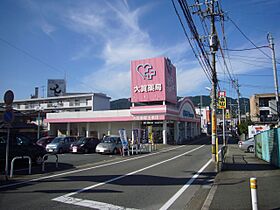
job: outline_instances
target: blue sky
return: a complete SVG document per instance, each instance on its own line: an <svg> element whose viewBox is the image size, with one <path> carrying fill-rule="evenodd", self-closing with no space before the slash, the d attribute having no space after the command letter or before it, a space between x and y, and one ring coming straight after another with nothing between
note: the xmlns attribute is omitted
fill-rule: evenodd
<svg viewBox="0 0 280 210"><path fill-rule="evenodd" d="M210 94L204 87L210 87L210 84L195 58L187 41L173 7L171 0L107 0L83 0L79 1L71 0L2 0L0 10L0 67L1 71L0 94L4 95L5 90L13 89L16 99L27 99L34 93L34 87L40 87L40 97L43 93L42 86L47 86L47 79L63 79L66 74L68 92L103 92L115 99L126 97L130 97L130 60L162 56L169 57L177 68L177 83L178 95L183 96ZM276 57L280 58L280 0L235 0L221 0L222 8L250 39L257 45L267 45L266 32L271 32L275 39ZM239 80L241 93L243 97L248 97L255 93L274 92L271 60L267 58L258 50L238 52L230 52L231 62L231 70ZM230 21L225 21L225 32L229 49L241 49L254 47L242 35ZM219 87L226 90L228 96L236 97L236 93L227 81L227 76L223 74L223 68L217 62L218 79L222 80ZM263 51L270 55L270 50L264 48ZM189 5L194 1L188 0Z"/></svg>

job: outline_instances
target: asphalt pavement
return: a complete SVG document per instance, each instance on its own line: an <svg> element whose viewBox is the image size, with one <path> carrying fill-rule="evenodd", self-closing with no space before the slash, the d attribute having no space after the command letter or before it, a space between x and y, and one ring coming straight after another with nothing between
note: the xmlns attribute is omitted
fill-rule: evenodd
<svg viewBox="0 0 280 210"><path fill-rule="evenodd" d="M250 178L254 177L257 178L258 208L259 210L280 209L280 169L273 166L266 162L255 157L254 153L249 153L242 151L238 148L237 142L232 142L228 146L228 150L223 168L223 171L217 174L213 185L202 209L219 210L246 210L252 209L250 185Z"/></svg>
<svg viewBox="0 0 280 210"><path fill-rule="evenodd" d="M102 209L178 209L199 209L203 203L211 187L215 174L211 169L211 145L209 145L209 138L202 138L194 141L188 145L180 145L169 146L152 153L122 157L117 157L103 162L99 162L61 171L42 174L35 174L34 177L26 176L18 176L15 182L8 186L4 185L0 186L0 209L7 209L85 209L89 208Z"/></svg>

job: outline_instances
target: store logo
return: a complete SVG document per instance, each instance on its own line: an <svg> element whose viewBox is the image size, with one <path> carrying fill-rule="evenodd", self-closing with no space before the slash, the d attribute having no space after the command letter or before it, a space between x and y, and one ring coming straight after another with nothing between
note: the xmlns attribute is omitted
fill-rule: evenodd
<svg viewBox="0 0 280 210"><path fill-rule="evenodd" d="M148 80L152 80L154 75L155 76L156 76L156 72L150 64L140 64L136 67L136 71L145 81L146 77Z"/></svg>

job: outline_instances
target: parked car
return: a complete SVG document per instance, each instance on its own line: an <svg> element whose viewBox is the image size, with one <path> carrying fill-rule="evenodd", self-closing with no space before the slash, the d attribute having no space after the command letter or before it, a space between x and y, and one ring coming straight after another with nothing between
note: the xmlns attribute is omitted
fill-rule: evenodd
<svg viewBox="0 0 280 210"><path fill-rule="evenodd" d="M45 136L47 137L43 137L36 141L36 144L45 148L46 148L46 145L52 142L52 140L56 137L52 136Z"/></svg>
<svg viewBox="0 0 280 210"><path fill-rule="evenodd" d="M32 162L38 164L42 163L43 157L46 153L45 149L43 147L39 146L31 139L19 133L15 133L11 132L10 134L9 141L9 161L11 161L14 157L19 156L28 156L31 158ZM5 163L6 154L6 150L7 134L5 133L1 133L0 136L0 160L1 164Z"/></svg>
<svg viewBox="0 0 280 210"><path fill-rule="evenodd" d="M70 148L70 152L75 153L80 153L78 152L84 153L95 152L96 147L100 142L100 140L96 138L90 137L81 137L79 140L71 144Z"/></svg>
<svg viewBox="0 0 280 210"><path fill-rule="evenodd" d="M58 137L54 138L52 142L48 144L47 143L46 150L47 152L54 153L61 153L68 152L70 151L70 147L72 143L73 143L77 140L76 137L66 136L64 137Z"/></svg>
<svg viewBox="0 0 280 210"><path fill-rule="evenodd" d="M239 141L238 144L239 148L242 150L249 152L254 152L255 143L254 138L249 138L251 139L248 139L244 141Z"/></svg>
<svg viewBox="0 0 280 210"><path fill-rule="evenodd" d="M109 136L104 136L100 143L97 145L96 150L97 153L108 153L117 154L122 147L122 145L121 140L119 136L111 135Z"/></svg>

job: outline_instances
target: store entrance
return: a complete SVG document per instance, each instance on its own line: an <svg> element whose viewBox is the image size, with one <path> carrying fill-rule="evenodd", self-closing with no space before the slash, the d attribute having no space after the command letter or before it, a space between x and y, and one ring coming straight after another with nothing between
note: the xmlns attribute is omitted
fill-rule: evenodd
<svg viewBox="0 0 280 210"><path fill-rule="evenodd" d="M148 131L148 127L151 126L152 128L153 135L153 139L154 143L158 144L162 144L163 142L163 122L161 121L143 121L141 124L141 129L147 129ZM167 124L166 136L167 138L167 144L175 144L174 129L174 122L172 121L168 121Z"/></svg>

